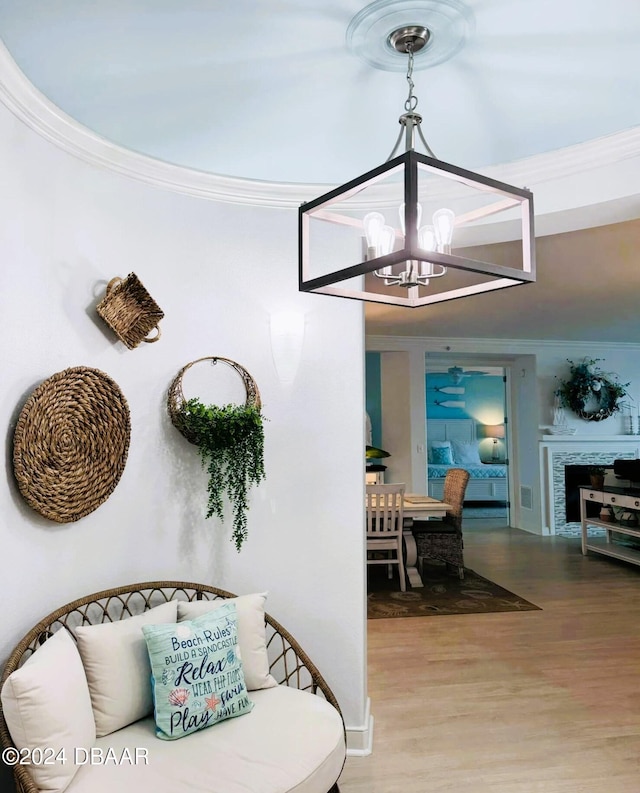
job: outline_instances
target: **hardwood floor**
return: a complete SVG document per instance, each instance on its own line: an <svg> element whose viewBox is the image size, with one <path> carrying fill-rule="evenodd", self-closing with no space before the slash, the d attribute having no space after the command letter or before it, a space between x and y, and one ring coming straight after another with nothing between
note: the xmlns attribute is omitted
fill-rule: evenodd
<svg viewBox="0 0 640 793"><path fill-rule="evenodd" d="M465 565L541 607L542 611L380 620L368 621L369 693L374 721L374 753L367 757L348 757L340 782L341 793L596 793L638 793L640 789L640 568L593 555L582 557L578 540L537 537L508 527L488 529L478 520L465 527Z"/></svg>

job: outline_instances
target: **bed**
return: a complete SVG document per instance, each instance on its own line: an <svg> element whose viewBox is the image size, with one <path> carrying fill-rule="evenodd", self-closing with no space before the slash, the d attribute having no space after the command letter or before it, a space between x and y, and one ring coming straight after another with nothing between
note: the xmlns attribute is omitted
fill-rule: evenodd
<svg viewBox="0 0 640 793"><path fill-rule="evenodd" d="M506 502L508 498L507 465L503 463L495 464L483 461L477 431L477 423L471 419L428 419L427 424L427 451L428 455L427 474L427 491L430 496L441 500L443 496L444 479L449 468L463 468L469 472L470 476L465 495L465 503L478 502Z"/></svg>

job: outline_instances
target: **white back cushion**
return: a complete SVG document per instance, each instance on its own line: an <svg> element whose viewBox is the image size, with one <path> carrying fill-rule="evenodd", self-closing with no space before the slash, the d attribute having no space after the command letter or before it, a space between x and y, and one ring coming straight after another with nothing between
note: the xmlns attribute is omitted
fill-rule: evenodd
<svg viewBox="0 0 640 793"><path fill-rule="evenodd" d="M156 624L173 623L177 622L177 601L169 601L138 615L114 622L78 627L76 633L80 654L84 665L95 719L97 737L106 735L150 714L153 710L151 679L151 668L142 628L142 624Z"/></svg>
<svg viewBox="0 0 640 793"><path fill-rule="evenodd" d="M278 684L269 672L269 663L266 645L265 620L265 604L267 593L258 593L245 595L230 599L190 601L178 601L178 621L191 620L203 614L220 607L226 603L232 602L236 604L237 617L238 643L246 687L248 691L273 687Z"/></svg>
<svg viewBox="0 0 640 793"><path fill-rule="evenodd" d="M42 762L31 764L28 770L38 788L49 793L60 793L67 788L79 767L74 764L75 748L91 749L95 743L96 731L86 676L76 645L65 628L61 628L50 638L18 669L7 678L0 695L5 719L15 746L29 751L28 757L38 758L37 752L48 751L47 756L42 756Z"/></svg>
<svg viewBox="0 0 640 793"><path fill-rule="evenodd" d="M479 453L479 441L463 441L453 440L452 445L454 463L458 465L481 465L482 463Z"/></svg>

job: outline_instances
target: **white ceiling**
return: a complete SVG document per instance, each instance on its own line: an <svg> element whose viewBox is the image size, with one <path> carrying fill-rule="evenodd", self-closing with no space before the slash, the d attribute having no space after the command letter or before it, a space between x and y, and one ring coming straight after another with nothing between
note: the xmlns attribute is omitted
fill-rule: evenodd
<svg viewBox="0 0 640 793"><path fill-rule="evenodd" d="M499 167L640 127L640 0L465 0L394 0L368 4L354 0L236 0L224 3L213 0L1 0L0 37L24 76L57 107L97 134L124 147L175 164L215 174L269 182L308 185L341 183L385 161L394 146L407 93L406 58L385 48L386 34L401 24L422 24L435 30L431 44L416 56L414 79L425 136L437 157L474 171ZM569 299L557 302L567 267L539 258L538 283L435 307L415 310L367 306L368 329L376 332L552 338L583 337L587 304L577 305L574 319ZM554 200L565 187L551 188L548 178L534 196L546 219L555 216ZM628 341L637 324L618 319L609 327L599 329L597 338ZM612 204L618 197L602 173L602 200ZM623 217L640 217L640 203L636 201ZM583 228L591 223L578 216L568 228ZM543 235L555 230L543 221L536 226ZM572 189L579 212L583 191ZM385 68L372 67L370 59L387 61ZM438 64L448 46L453 53ZM626 300L629 290L616 289ZM628 272L619 276L629 286Z"/></svg>

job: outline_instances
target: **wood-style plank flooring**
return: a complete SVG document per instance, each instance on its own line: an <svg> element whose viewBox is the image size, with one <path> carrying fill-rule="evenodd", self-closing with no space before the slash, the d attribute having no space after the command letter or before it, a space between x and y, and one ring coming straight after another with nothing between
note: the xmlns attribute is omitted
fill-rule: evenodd
<svg viewBox="0 0 640 793"><path fill-rule="evenodd" d="M578 540L539 537L505 527L485 528L481 521L465 526L465 565L541 607L542 611L379 620L368 621L369 694L374 722L374 751L370 757L348 757L339 785L343 793L640 793L640 568L595 555L582 557Z"/></svg>

